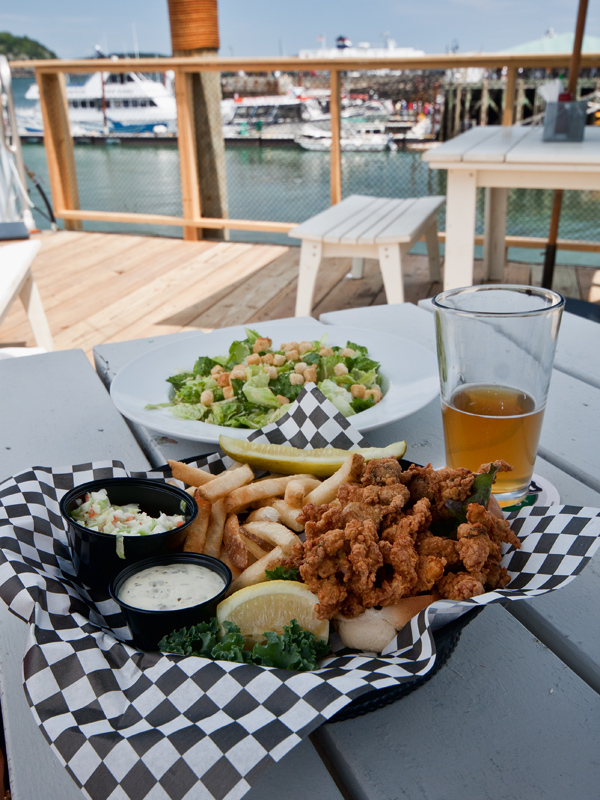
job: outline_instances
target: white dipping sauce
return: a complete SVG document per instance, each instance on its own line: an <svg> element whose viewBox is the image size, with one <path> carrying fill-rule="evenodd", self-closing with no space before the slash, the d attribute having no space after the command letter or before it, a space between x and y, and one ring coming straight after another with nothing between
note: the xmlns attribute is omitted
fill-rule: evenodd
<svg viewBox="0 0 600 800"><path fill-rule="evenodd" d="M134 574L123 583L118 594L119 599L131 606L141 609L163 611L191 607L215 597L222 591L225 585L225 580L220 574L206 567L196 564L173 563L168 565L150 567Z"/></svg>

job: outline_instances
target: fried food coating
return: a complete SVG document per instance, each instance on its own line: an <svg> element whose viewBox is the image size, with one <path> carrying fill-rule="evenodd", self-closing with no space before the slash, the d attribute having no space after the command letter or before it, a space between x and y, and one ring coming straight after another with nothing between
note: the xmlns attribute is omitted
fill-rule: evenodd
<svg viewBox="0 0 600 800"><path fill-rule="evenodd" d="M306 504L297 518L306 527L303 551L294 561L303 580L318 597L316 609L319 618L330 618L340 614L348 618L356 617L368 608L392 606L402 598L434 591L446 599L463 600L509 584L510 576L500 564L503 543L519 548L519 540L510 530L509 524L475 503L467 505L466 520L447 535L436 529L436 523L454 519L448 500L464 503L473 493L475 474L467 470L411 466L405 471L395 458L371 460L340 487L333 502L321 505ZM500 469L511 468L504 462L493 462ZM483 465L482 471L489 471L490 465Z"/></svg>

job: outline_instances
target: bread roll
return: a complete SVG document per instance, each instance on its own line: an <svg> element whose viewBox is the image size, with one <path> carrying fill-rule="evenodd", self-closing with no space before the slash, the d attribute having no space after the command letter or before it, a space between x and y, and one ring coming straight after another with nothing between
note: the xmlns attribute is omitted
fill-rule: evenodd
<svg viewBox="0 0 600 800"><path fill-rule="evenodd" d="M438 595L430 594L404 598L395 605L379 609L367 609L357 617L348 619L340 615L334 618L334 624L343 643L349 648L379 653L410 620L423 609L439 598Z"/></svg>

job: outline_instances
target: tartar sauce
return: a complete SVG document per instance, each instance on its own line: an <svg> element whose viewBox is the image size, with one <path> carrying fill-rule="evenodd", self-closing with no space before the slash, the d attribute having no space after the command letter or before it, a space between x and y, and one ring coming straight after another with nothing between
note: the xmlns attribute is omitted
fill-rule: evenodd
<svg viewBox="0 0 600 800"><path fill-rule="evenodd" d="M208 600L220 593L224 587L225 581L223 577L209 568L196 564L173 563L175 564L152 567L139 571L124 582L118 594L119 599L131 606L146 610L171 610L190 607Z"/></svg>

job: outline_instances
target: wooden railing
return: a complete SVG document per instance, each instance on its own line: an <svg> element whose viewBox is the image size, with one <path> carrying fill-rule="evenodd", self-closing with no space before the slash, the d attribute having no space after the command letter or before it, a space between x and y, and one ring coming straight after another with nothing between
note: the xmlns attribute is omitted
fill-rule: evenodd
<svg viewBox="0 0 600 800"><path fill-rule="evenodd" d="M473 55L445 54L394 58L345 57L341 58L273 58L251 59L207 57L190 57L119 59L18 61L10 63L13 68L34 69L39 88L49 175L55 216L64 220L66 229L80 229L82 222L88 220L159 225L183 226L184 238L197 239L199 229L217 228L286 233L298 223L203 217L194 154L194 117L190 104L190 78L195 73L204 71L260 73L277 71L300 72L328 72L330 76L330 102L332 142L330 156L330 201L332 205L342 200L341 133L341 72L389 69L410 71L447 70L476 67L494 70L506 68L502 125L513 125L517 77L520 69L545 68L550 70L569 69L570 54L483 54ZM113 73L136 72L162 72L174 70L177 110L183 217L149 214L80 210L73 144L69 124L65 74L105 71ZM558 248L600 251L600 243L559 240ZM506 237L507 246L538 247L545 241L538 238ZM600 53L582 55L581 69L600 68Z"/></svg>

